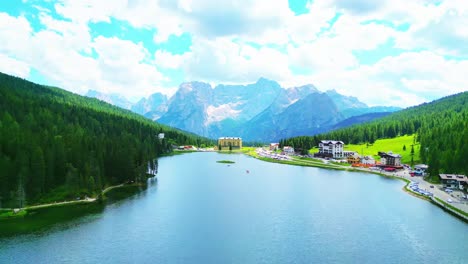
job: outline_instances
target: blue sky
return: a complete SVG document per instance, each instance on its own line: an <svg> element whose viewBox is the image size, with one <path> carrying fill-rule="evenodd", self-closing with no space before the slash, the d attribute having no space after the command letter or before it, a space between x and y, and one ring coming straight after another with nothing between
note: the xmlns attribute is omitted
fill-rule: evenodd
<svg viewBox="0 0 468 264"><path fill-rule="evenodd" d="M344 94L355 96L370 105L384 105L409 106L466 90L466 70L468 66L468 28L461 25L468 25L468 7L463 0L438 1L428 0L319 0L273 1L265 0L227 1L220 5L219 1L207 0L55 0L7 0L0 7L0 71L45 84L54 85L81 94L91 89L107 93L120 93L133 101L159 91L169 95L175 92L180 83L187 81L203 81L212 84L249 84L263 77L278 81L285 88L312 83L323 91L334 89Z"/></svg>

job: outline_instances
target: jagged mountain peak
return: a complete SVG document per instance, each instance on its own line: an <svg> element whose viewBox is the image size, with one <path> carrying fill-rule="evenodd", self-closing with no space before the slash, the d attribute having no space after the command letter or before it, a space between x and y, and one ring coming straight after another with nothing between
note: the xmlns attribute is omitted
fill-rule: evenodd
<svg viewBox="0 0 468 264"><path fill-rule="evenodd" d="M335 103L340 110L352 109L361 108L367 108L368 106L364 103L360 101L357 97L343 95L338 93L336 90L332 89L325 92L325 93L329 95L330 97Z"/></svg>
<svg viewBox="0 0 468 264"><path fill-rule="evenodd" d="M190 81L192 82L185 82L180 85L178 91L176 92L183 92L185 93L195 91L202 91L211 90L212 88L213 87L209 84L204 82L194 81Z"/></svg>
<svg viewBox="0 0 468 264"><path fill-rule="evenodd" d="M131 110L164 124L201 135L213 138L235 134L242 137L247 141L251 140L268 141L296 135L311 135L332 129L335 124L347 118L368 113L397 110L392 108L369 107L354 96L345 96L334 90L320 92L313 84L284 88L276 81L261 77L254 83L239 85L229 85L219 84L214 87L208 83L195 81L181 83L174 95L169 99L162 94L156 93L144 99L133 105ZM98 96L98 92L89 91L89 94Z"/></svg>
<svg viewBox="0 0 468 264"><path fill-rule="evenodd" d="M117 106L126 109L130 109L132 105L132 103L123 96L119 94L115 93L105 93L94 90L88 90L88 92L83 96L89 97L96 98L100 100Z"/></svg>
<svg viewBox="0 0 468 264"><path fill-rule="evenodd" d="M279 83L273 80L268 79L263 77L260 77L255 84L260 85L267 85L276 86L280 86Z"/></svg>

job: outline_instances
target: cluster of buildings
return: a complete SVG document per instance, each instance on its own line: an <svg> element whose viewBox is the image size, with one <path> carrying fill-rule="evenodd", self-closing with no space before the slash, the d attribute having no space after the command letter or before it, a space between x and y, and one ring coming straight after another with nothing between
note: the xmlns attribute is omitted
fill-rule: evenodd
<svg viewBox="0 0 468 264"><path fill-rule="evenodd" d="M318 153L314 154L315 157L339 159L345 159L348 163L359 166L368 167L375 166L383 168L398 169L402 169L403 165L401 162L401 155L390 152L378 152L378 156L380 157L380 162L378 162L371 156L361 156L357 153L352 151L344 151L345 144L341 141L329 140L321 140L318 145L319 149ZM468 186L468 177L464 175L452 174L440 174L439 177L444 188L453 189L467 190ZM414 170L410 172L411 176L425 176L428 166L424 164L419 164L414 166Z"/></svg>
<svg viewBox="0 0 468 264"><path fill-rule="evenodd" d="M446 188L450 189L454 189L467 190L468 184L468 177L464 175L452 174L439 174L439 177L443 187Z"/></svg>
<svg viewBox="0 0 468 264"><path fill-rule="evenodd" d="M378 164L372 156L361 156L357 153L353 151L345 151L344 148L345 145L343 141L327 140L321 140L318 145L319 151L318 153L314 154L315 157L326 158L341 159L346 158L347 162L351 164L360 164L366 166L372 166ZM378 154L380 157L380 166L389 166L397 168L401 168L401 155L390 152L379 152Z"/></svg>
<svg viewBox="0 0 468 264"><path fill-rule="evenodd" d="M256 152L259 156L264 157L270 158L278 160L290 160L291 158L287 155L285 153L279 154L273 151L264 150L263 148L258 148L256 151Z"/></svg>
<svg viewBox="0 0 468 264"><path fill-rule="evenodd" d="M387 168L394 169L402 169L403 165L401 162L401 155L390 151L388 152L378 152L378 156L380 157L380 161L376 161L372 156L360 156L357 152L344 150L345 145L343 141L329 140L321 140L318 145L319 151L313 155L314 157L336 159L352 164L354 166ZM440 174L439 177L444 188L467 190L468 186L468 179L466 175L448 174ZM218 150L236 150L242 148L242 138L238 137L222 137L218 139ZM284 146L281 155L264 152L258 154L262 156L267 155L276 155L272 158L287 159L287 155L291 155L295 153L295 149L290 146ZM414 165L414 170L409 173L413 176L424 176L429 166L422 164ZM270 152L274 152L280 149L280 143L270 143L269 148ZM194 146L181 146L179 149L192 150Z"/></svg>
<svg viewBox="0 0 468 264"><path fill-rule="evenodd" d="M179 150L194 151L198 150L197 147L196 147L192 145L184 145L182 146L177 146L178 151Z"/></svg>

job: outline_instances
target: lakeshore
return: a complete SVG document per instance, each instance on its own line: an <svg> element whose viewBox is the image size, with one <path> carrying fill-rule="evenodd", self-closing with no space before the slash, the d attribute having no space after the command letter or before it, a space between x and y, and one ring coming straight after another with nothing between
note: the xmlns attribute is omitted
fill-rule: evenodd
<svg viewBox="0 0 468 264"><path fill-rule="evenodd" d="M423 180L422 177L412 177L407 170L392 172L386 172L382 170L378 171L373 171L367 168L353 167L345 166L329 162L329 161L320 159L300 157L292 155L286 155L272 154L261 148L251 148L243 150L243 153L250 156L263 161L283 164L297 166L303 166L323 168L326 169L341 170L353 172L364 172L378 175L389 178L392 178L404 181L406 183L402 188L405 192L415 197L428 201L468 223L468 201L463 201L443 191L442 188L435 187L434 185ZM419 185L421 189L426 191L431 190L432 196L426 196L408 187L412 183ZM451 203L447 203L450 199Z"/></svg>
<svg viewBox="0 0 468 264"><path fill-rule="evenodd" d="M410 188L410 184L419 183L421 188L429 188L428 183L424 181L419 177L410 177L409 173L405 171L392 173L381 171L374 171L367 169L345 166L318 159L314 159L296 156L277 155L273 158L262 156L264 154L257 149L249 148L242 151L237 151L230 154L244 154L263 161L288 165L308 167L315 167L332 170L354 172L364 172L374 174L388 178L402 180L406 184L401 188L407 193L416 197L430 202L438 206L448 212L467 222L467 215L462 206L467 206L461 203L451 204L445 202L446 199L453 198L444 192L434 188L435 197L428 197L416 192ZM28 206L13 215L11 213L13 209L0 210L0 221L4 221L14 222L27 217L29 213L34 213L39 210L48 208L78 206L72 210L94 212L96 208L82 209L89 205L98 204L98 197L106 194L115 189L121 189L124 187L139 187L134 184L130 185L118 184L120 185L110 186L104 189L101 194L95 197L77 200L43 204ZM229 164L233 164L231 160L217 160L216 163L224 163L229 161ZM124 194L122 198L128 197L128 194ZM180 152L176 154L182 154L185 152ZM185 153L192 153L192 151Z"/></svg>
<svg viewBox="0 0 468 264"><path fill-rule="evenodd" d="M65 207L85 205L93 204L98 203L105 197L110 196L111 198L118 197L119 200L135 193L133 192L127 192L123 191L124 195L115 195L110 193L114 190L133 189L142 187L142 184L118 184L106 188L99 194L94 197L87 197L83 199L77 200L65 201L50 203L32 205L21 208L0 208L0 221L15 221L20 220L28 216L32 212L42 209L58 207Z"/></svg>
<svg viewBox="0 0 468 264"><path fill-rule="evenodd" d="M401 192L402 183L387 177L376 177L362 173L301 166L288 166L259 160L248 156L214 152L204 153L199 152L159 159L158 183L148 183L148 188L126 199L104 206L100 203L46 208L34 215L38 219L43 219L46 211L61 221L60 216L77 215L74 219L63 221L52 226L32 233L0 238L0 258L6 262L29 263L31 259L40 259L50 263L113 263L117 262L144 263L158 262L165 263L262 263L346 263L349 259L362 260L356 254L365 254L364 258L369 262L390 263L463 263L467 256L465 237L468 225L447 213L441 213L439 208ZM233 160L236 164L220 164L217 160ZM80 211L92 210L88 206L96 207L93 212L80 215Z"/></svg>

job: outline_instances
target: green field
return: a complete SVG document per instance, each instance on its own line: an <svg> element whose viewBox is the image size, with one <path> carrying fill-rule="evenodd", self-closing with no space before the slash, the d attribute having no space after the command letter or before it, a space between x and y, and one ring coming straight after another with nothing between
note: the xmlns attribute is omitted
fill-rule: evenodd
<svg viewBox="0 0 468 264"><path fill-rule="evenodd" d="M354 151L362 155L370 155L377 159L375 160L381 160L376 154L380 151L386 152L391 151L398 154L402 155L402 164L411 164L411 145L413 145L414 139L414 135L406 135L398 137L387 139L380 139L375 141L373 145L359 144L358 145L352 144L345 144L345 151ZM416 164L420 163L420 159L419 155L420 151L420 146L417 141L414 146L413 164ZM318 152L318 148L311 149L311 153ZM403 146L406 146L406 151L403 150Z"/></svg>

